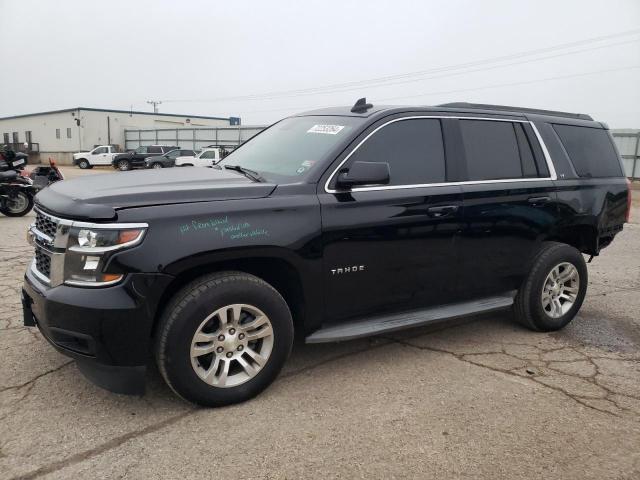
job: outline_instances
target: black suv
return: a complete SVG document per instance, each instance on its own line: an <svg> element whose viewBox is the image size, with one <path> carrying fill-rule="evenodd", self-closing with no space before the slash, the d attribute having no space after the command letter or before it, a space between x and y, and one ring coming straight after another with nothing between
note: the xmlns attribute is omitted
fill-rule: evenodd
<svg viewBox="0 0 640 480"><path fill-rule="evenodd" d="M114 156L112 160L112 167L121 171L127 171L136 168L145 168L145 159L148 157L158 155L162 155L179 148L177 146L157 145L151 145L149 146L140 146L134 150Z"/></svg>
<svg viewBox="0 0 640 480"><path fill-rule="evenodd" d="M156 155L150 156L144 159L144 168L167 168L174 167L176 158L182 156L196 157L195 156L198 152L190 149L176 149L168 152L162 155Z"/></svg>
<svg viewBox="0 0 640 480"><path fill-rule="evenodd" d="M582 305L587 287L587 268L582 254L597 256L622 229L629 213L631 194L607 126L586 115L484 105L450 104L433 107L374 107L361 100L354 107L319 110L284 119L254 137L212 168L156 170L120 176L92 176L53 184L36 196L37 219L29 230L36 255L26 274L23 293L24 325L37 326L56 349L76 359L80 370L96 383L116 392L141 392L150 351L168 385L182 397L202 405L217 406L247 400L274 381L292 348L294 335L310 343L346 340L497 309L512 309L515 319L536 331L556 331L569 323Z"/></svg>

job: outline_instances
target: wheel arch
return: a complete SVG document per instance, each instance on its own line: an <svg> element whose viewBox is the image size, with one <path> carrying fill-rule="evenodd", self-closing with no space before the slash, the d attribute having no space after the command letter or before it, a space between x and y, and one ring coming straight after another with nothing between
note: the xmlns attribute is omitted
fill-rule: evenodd
<svg viewBox="0 0 640 480"><path fill-rule="evenodd" d="M296 334L304 334L309 314L309 294L304 275L294 261L282 255L276 255L255 252L251 254L246 253L242 255L215 255L197 259L189 259L171 264L164 269L175 277L164 290L157 308L151 335L155 335L159 318L177 291L196 278L211 273L225 271L238 271L254 275L268 283L280 293L287 303L291 311Z"/></svg>
<svg viewBox="0 0 640 480"><path fill-rule="evenodd" d="M590 255L598 255L600 249L598 228L591 224L578 224L563 227L558 229L555 233L545 240L558 242L567 244L574 247L581 252Z"/></svg>

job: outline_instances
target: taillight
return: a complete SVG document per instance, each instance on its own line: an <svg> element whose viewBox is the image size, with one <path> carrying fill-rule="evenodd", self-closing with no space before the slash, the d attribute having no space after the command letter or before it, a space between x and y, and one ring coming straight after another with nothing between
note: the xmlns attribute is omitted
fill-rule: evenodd
<svg viewBox="0 0 640 480"><path fill-rule="evenodd" d="M632 202L631 191L632 193L631 185L631 181L627 178L627 205L625 221L627 223L631 222L630 221L631 207Z"/></svg>

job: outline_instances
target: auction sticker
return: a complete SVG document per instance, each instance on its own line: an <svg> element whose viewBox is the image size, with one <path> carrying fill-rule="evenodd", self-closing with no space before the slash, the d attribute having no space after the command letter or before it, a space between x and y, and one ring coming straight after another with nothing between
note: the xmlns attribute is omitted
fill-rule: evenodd
<svg viewBox="0 0 640 480"><path fill-rule="evenodd" d="M336 135L345 127L340 125L328 125L315 125L308 130L307 133L314 133L325 134Z"/></svg>

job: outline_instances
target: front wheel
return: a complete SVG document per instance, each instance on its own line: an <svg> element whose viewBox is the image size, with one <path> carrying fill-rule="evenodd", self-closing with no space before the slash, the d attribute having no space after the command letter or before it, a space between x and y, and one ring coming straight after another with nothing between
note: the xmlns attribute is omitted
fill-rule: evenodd
<svg viewBox="0 0 640 480"><path fill-rule="evenodd" d="M33 196L23 191L18 191L16 192L9 193L9 195L5 200L4 204L0 210L5 215L11 217L18 217L23 216L29 212L33 207L34 201Z"/></svg>
<svg viewBox="0 0 640 480"><path fill-rule="evenodd" d="M78 162L78 167L81 169L87 169L91 167L91 166L87 160L85 159L80 159Z"/></svg>
<svg viewBox="0 0 640 480"><path fill-rule="evenodd" d="M184 399L205 406L222 406L244 401L257 395L274 381L290 353L294 336L292 317L284 299L272 286L255 276L240 272L223 272L200 277L179 291L166 309L159 324L155 350L157 364L167 384Z"/></svg>
<svg viewBox="0 0 640 480"><path fill-rule="evenodd" d="M164 166L161 163L157 162L154 163L153 163L151 168L156 169L162 169L163 167Z"/></svg>
<svg viewBox="0 0 640 480"><path fill-rule="evenodd" d="M514 307L515 316L518 321L533 330L540 331L554 331L563 328L575 317L583 302L586 294L588 279L587 266L581 253L576 249L566 244L551 242L546 242L534 260L527 278L516 296Z"/></svg>

